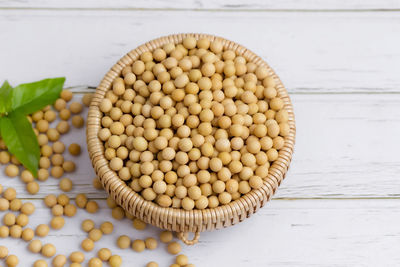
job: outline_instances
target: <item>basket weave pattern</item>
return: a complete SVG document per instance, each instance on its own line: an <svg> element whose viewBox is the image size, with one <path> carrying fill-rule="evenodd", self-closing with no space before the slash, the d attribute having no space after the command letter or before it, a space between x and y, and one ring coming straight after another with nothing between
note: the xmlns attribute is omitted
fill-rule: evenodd
<svg viewBox="0 0 400 267"><path fill-rule="evenodd" d="M244 47L231 41L215 36L203 34L177 34L156 39L146 43L131 51L118 61L105 76L96 90L89 110L87 122L87 141L89 154L95 171L107 192L112 196L117 203L134 216L148 223L163 229L178 232L181 239L188 245L196 243L199 237L199 232L218 229L234 225L249 217L265 204L273 195L285 176L291 160L295 141L295 123L293 109L288 93L280 80L273 70L259 57ZM104 156L104 145L98 137L98 133L101 128L102 113L99 109L99 105L106 93L111 88L113 80L121 75L121 71L124 67L132 64L143 52L151 51L162 46L167 43L180 43L186 36L193 36L197 39L206 38L212 41L217 39L222 42L224 49L232 49L239 55L245 57L247 61L252 62L259 66L264 66L268 68L270 75L275 79L278 96L284 101L284 107L289 113L290 134L285 137L284 147L280 150L278 159L271 165L268 175L261 188L250 192L229 204L210 209L186 211L182 209L164 208L152 202L144 200L140 195L135 192L109 168L108 161ZM185 238L187 232L196 232L194 240L189 241Z"/></svg>

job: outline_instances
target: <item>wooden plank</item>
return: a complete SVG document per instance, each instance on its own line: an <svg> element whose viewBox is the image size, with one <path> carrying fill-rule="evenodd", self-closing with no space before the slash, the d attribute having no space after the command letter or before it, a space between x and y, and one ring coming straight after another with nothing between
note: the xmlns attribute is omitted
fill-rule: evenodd
<svg viewBox="0 0 400 267"><path fill-rule="evenodd" d="M400 92L400 79L398 73L400 66L399 40L393 33L400 32L400 12L304 13L279 12L266 14L254 12L225 12L133 11L93 11L71 10L67 11L27 10L0 10L0 38L8 42L0 42L0 73L14 84L54 76L67 76L67 86L85 85L96 86L107 71L121 56L142 43L160 36L178 32L205 32L223 36L244 45L264 58L275 69L291 92L360 92L364 93L373 92L383 93Z"/></svg>
<svg viewBox="0 0 400 267"><path fill-rule="evenodd" d="M396 266L400 260L398 249L400 245L400 233L398 227L398 219L400 215L399 200L300 200L294 201L274 200L252 217L236 226L221 230L201 234L200 243L191 247L183 247L183 251L196 266L333 266ZM134 230L128 220L116 221L111 218L110 211L105 205L104 201L99 201L102 208L97 214L91 215L80 209L75 218L66 218L66 226L60 231L51 231L49 236L42 239L42 243L53 243L57 248L57 253L68 254L79 249L79 244L87 235L80 229L80 222L88 217L95 221L97 228L102 221L112 221L116 228L112 235L105 236L95 244L95 249L86 255L87 260L103 247L107 247L123 258L123 266L143 266L150 261L156 261L162 266L168 266L173 263L173 256L167 254L165 244L160 243L156 250L136 253L130 249L122 250L116 247L116 238L123 234L135 239L156 236L160 231L152 226L141 232ZM20 266L30 266L33 261L43 257L27 252L25 241L8 239L0 239L0 243L9 247L11 253L17 254L20 259ZM47 223L50 219L50 211L38 200L34 200L37 210L31 218L29 226L33 227L41 223Z"/></svg>
<svg viewBox="0 0 400 267"><path fill-rule="evenodd" d="M289 172L286 179L279 189L276 198L399 198L400 181L398 177L400 162L398 155L400 144L397 139L400 134L400 95L396 94L360 95L331 95L327 94L319 95L292 95L297 123L297 134L294 158ZM82 147L82 155L74 159L79 166L75 173L65 175L73 180L75 184L73 191L69 193L72 197L79 192L86 192L90 197L105 198L104 192L93 189L91 183L94 174L86 150L84 129L78 130L74 129L62 139L67 144L74 142L79 143ZM26 193L23 185L18 178L6 178L1 170L0 184L16 187L24 198L28 197L41 198L51 192L59 192L57 179L51 178L41 185L41 190L37 195L31 196ZM66 158L73 159L69 154Z"/></svg>
<svg viewBox="0 0 400 267"><path fill-rule="evenodd" d="M191 0L187 1L183 0L164 1L160 0L153 0L149 1L141 0L136 1L122 0L111 1L102 0L98 1L92 0L79 1L75 0L68 1L64 0L51 1L47 0L43 0L33 1L34 0L20 1L4 0L0 2L0 7L13 8L37 8L46 9L50 8L61 9L144 9L164 9L169 10L173 9L184 10L248 10L260 11L287 10L303 10L307 11L312 10L316 11L325 10L386 10L399 9L400 5L398 1L394 0L376 1L378 0L359 1L361 0L343 1L327 0L329 1L317 0L308 1L304 0L298 1L293 0L279 1L265 0L261 1L253 0L248 1L238 0L224 0L220 1L206 0Z"/></svg>

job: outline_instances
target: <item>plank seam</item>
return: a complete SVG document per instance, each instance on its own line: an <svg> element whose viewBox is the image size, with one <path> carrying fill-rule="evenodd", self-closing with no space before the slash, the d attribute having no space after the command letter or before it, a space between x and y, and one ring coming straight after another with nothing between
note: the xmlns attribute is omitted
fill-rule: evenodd
<svg viewBox="0 0 400 267"><path fill-rule="evenodd" d="M0 6L0 10L14 10L37 11L119 11L132 12L153 11L176 12L240 12L269 13L279 12L288 13L333 13L374 12L400 12L400 8L389 8L391 9L383 8L377 8L355 9L266 9L236 8L229 7L225 8L137 8L133 7L119 8L112 8L106 7L102 8L84 7L34 7Z"/></svg>

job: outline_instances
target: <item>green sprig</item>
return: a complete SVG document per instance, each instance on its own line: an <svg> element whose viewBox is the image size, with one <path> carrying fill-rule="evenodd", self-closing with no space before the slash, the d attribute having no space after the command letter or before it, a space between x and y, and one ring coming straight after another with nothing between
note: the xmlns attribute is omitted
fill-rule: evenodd
<svg viewBox="0 0 400 267"><path fill-rule="evenodd" d="M31 83L21 84L13 89L6 80L0 88L0 134L8 149L24 166L27 169L36 177L38 169L40 156L40 150L36 135L33 130L32 125L27 118L27 115L31 114L53 103L59 97L66 78L59 78L47 79Z"/></svg>

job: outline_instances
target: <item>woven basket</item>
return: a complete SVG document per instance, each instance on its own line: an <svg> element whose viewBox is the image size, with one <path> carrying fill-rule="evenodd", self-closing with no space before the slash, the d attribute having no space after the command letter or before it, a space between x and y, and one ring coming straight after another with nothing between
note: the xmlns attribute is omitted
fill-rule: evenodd
<svg viewBox="0 0 400 267"><path fill-rule="evenodd" d="M295 123L292 104L285 88L275 72L259 57L244 47L231 41L215 36L203 34L177 34L156 39L146 43L133 50L120 59L103 78L95 93L89 110L87 122L87 142L89 154L95 171L106 190L116 202L131 214L145 222L163 229L177 232L180 239L186 244L191 245L197 243L200 232L213 230L235 225L252 215L270 199L284 178L291 160L295 139ZM235 51L249 61L261 66L266 66L275 80L278 96L283 99L285 108L289 114L290 133L285 139L284 147L279 152L279 156L269 169L269 173L261 188L250 192L229 204L210 209L187 211L182 209L164 208L152 202L144 200L140 195L135 192L109 168L108 161L104 156L104 147L102 142L98 137L98 133L101 128L101 120L102 114L99 109L99 105L106 93L111 88L113 80L120 75L122 70L125 66L130 65L144 52L153 50L171 42L176 44L182 41L186 36L193 36L197 39L206 38L212 41L217 39L222 42L224 47ZM189 241L187 236L189 232L195 233L194 238Z"/></svg>

